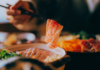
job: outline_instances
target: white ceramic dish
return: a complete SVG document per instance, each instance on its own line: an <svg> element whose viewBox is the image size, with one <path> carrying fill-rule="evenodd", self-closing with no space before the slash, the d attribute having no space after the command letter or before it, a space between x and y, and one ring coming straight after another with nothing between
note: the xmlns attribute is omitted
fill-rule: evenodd
<svg viewBox="0 0 100 70"><path fill-rule="evenodd" d="M63 58L66 54L65 50L61 49L63 48L58 47L54 49L50 49L48 46L47 48L47 44L39 43L33 43L31 44L26 44L14 45L6 47L6 49L7 49L14 52L15 51L20 51L30 48L37 48L50 51L55 53L59 55L62 55Z"/></svg>
<svg viewBox="0 0 100 70"><path fill-rule="evenodd" d="M16 51L20 51L30 48L37 48L45 50L50 51L59 55L62 55L62 57L58 60L51 62L50 63L55 66L56 66L57 69L55 70L64 70L65 64L68 60L69 62L69 57L66 57L66 53L65 50L59 47L58 47L54 49L49 49L51 48L47 47L47 44L39 43L33 43L31 44L26 44L14 45L6 47L5 49L7 49L14 52ZM68 59L67 60L67 58L68 58Z"/></svg>

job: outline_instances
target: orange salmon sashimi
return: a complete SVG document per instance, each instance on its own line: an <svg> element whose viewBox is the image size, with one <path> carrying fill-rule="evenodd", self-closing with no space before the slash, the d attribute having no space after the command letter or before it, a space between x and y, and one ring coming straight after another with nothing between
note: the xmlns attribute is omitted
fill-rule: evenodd
<svg viewBox="0 0 100 70"><path fill-rule="evenodd" d="M46 31L46 36L45 40L47 44L48 42L48 45L47 46L52 49L57 47L58 41L59 36L63 28L63 26L58 23L54 20L47 19L49 20L47 20Z"/></svg>

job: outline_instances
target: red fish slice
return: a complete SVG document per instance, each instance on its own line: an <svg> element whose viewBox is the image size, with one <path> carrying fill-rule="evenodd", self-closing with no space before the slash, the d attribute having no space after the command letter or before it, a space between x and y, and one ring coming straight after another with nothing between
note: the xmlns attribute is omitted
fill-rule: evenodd
<svg viewBox="0 0 100 70"><path fill-rule="evenodd" d="M100 50L100 41L95 40L91 38L88 40L82 40L81 43L82 44L85 51L94 52L99 52Z"/></svg>
<svg viewBox="0 0 100 70"><path fill-rule="evenodd" d="M43 51L39 57L38 60L42 62L48 57L46 56L50 56L54 53L47 51Z"/></svg>
<svg viewBox="0 0 100 70"><path fill-rule="evenodd" d="M30 57L34 56L36 54L37 50L40 50L36 48L32 48L34 49L31 51Z"/></svg>
<svg viewBox="0 0 100 70"><path fill-rule="evenodd" d="M49 20L47 20L46 31L46 36L45 40L48 44L48 47L52 49L56 48L57 46L59 36L63 28L63 26L62 26L54 20L47 19Z"/></svg>

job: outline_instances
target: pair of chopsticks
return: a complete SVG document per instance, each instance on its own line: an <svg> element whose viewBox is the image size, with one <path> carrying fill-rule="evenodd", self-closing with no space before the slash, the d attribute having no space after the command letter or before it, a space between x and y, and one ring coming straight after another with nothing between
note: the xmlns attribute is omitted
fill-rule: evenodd
<svg viewBox="0 0 100 70"><path fill-rule="evenodd" d="M21 9L21 14L29 15L33 17L36 17L40 19L47 20L47 18L45 17L43 17L37 14L31 12L22 8L18 8L20 11ZM10 7L5 7L7 6L0 5L0 7L7 8L5 9L10 9ZM8 6L13 6L11 5L7 3Z"/></svg>

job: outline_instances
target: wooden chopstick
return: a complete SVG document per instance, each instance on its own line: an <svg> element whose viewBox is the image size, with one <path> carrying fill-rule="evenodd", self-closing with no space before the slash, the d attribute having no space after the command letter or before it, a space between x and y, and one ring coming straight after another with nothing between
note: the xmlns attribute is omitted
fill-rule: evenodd
<svg viewBox="0 0 100 70"><path fill-rule="evenodd" d="M40 19L47 20L47 18L45 17L43 17L37 14L31 12L22 8L18 8L20 11L21 9L21 14L29 15L35 17L39 18ZM0 5L1 7L9 9L11 7L5 7L7 6ZM7 5L11 6L13 5L11 5L7 3Z"/></svg>
<svg viewBox="0 0 100 70"><path fill-rule="evenodd" d="M5 4L11 6L13 6L7 3Z"/></svg>
<svg viewBox="0 0 100 70"><path fill-rule="evenodd" d="M9 9L10 8L2 5L1 6L0 4L1 7Z"/></svg>

